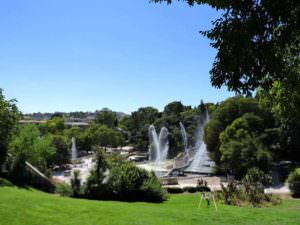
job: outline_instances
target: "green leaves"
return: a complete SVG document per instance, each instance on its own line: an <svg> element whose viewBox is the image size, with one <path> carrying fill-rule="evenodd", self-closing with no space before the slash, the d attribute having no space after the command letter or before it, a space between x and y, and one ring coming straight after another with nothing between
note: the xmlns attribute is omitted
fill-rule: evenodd
<svg viewBox="0 0 300 225"><path fill-rule="evenodd" d="M8 146L8 145L12 135L12 132L17 123L19 119L19 112L16 105L16 100L6 100L2 92L2 89L0 89L0 168L2 164L4 161L5 163Z"/></svg>
<svg viewBox="0 0 300 225"><path fill-rule="evenodd" d="M47 168L48 162L55 153L56 149L53 145L50 137L46 136L41 137L38 128L34 125L29 124L21 126L19 132L14 135L10 144L10 151L14 156L18 157L19 155L23 155L28 162L29 162L43 171Z"/></svg>

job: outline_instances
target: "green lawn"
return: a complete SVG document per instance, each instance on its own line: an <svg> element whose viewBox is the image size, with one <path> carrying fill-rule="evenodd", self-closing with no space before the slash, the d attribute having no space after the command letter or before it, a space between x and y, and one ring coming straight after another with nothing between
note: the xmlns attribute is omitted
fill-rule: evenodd
<svg viewBox="0 0 300 225"><path fill-rule="evenodd" d="M179 225L196 225L200 224L207 225L213 224L230 225L240 225L244 224L263 225L274 225L278 224L287 225L295 225L300 224L300 200L289 200L278 206L267 208L242 208L227 206L219 204L219 211L217 212L212 208L207 208L197 209L196 195L189 194L183 195L175 195L171 196L170 200L162 204L109 202L81 200L60 197L32 190L27 190L8 187L2 187L0 190L0 225L86 225Z"/></svg>

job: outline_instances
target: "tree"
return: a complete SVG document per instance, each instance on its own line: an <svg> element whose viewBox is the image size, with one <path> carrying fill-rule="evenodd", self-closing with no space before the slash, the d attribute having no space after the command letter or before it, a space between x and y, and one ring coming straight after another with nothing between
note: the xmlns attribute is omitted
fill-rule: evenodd
<svg viewBox="0 0 300 225"><path fill-rule="evenodd" d="M48 163L52 157L55 153L55 148L52 144L51 139L47 136L41 137L38 129L36 125L28 124L20 127L20 130L13 137L9 147L10 151L15 158L22 157L26 161L30 162L30 163L38 168L42 171L46 170L48 166Z"/></svg>
<svg viewBox="0 0 300 225"><path fill-rule="evenodd" d="M231 124L233 121L242 116L246 113L254 113L252 114L262 117L265 128L270 128L274 126L274 121L271 113L264 109L260 107L258 100L253 98L245 98L241 96L230 98L222 102L214 111L211 117L210 122L206 125L205 130L205 137L204 137L207 147L210 152L213 159L219 164L221 156L220 153L220 134L225 130L227 126Z"/></svg>
<svg viewBox="0 0 300 225"><path fill-rule="evenodd" d="M280 117L281 127L286 140L291 140L290 143L286 143L287 149L299 149L300 143L299 141L300 131L299 117L300 113L299 105L300 99L299 95L300 79L300 22L299 18L300 10L300 1L294 0L270 0L258 1L254 0L244 1L204 0L181 0L192 6L195 5L207 4L217 10L221 10L222 14L219 18L212 22L213 29L199 32L211 40L211 46L218 50L211 70L210 71L212 85L219 88L225 85L230 90L235 92L249 95L259 87L269 99L273 113ZM170 0L153 0L153 2L166 2L169 4L175 1ZM292 152L297 154L297 159L300 160L300 156L299 152Z"/></svg>
<svg viewBox="0 0 300 225"><path fill-rule="evenodd" d="M106 175L105 173L108 169L108 164L107 159L105 155L105 151L104 150L100 148L96 148L95 150L96 152L95 156L96 166L90 172L90 174L88 178L87 177L87 182L85 190L85 195L90 198L99 199L105 199L109 198L111 194L107 187L105 183Z"/></svg>
<svg viewBox="0 0 300 225"><path fill-rule="evenodd" d="M175 101L173 102L172 102L165 106L164 110L164 114L169 115L180 115L181 112L185 111L185 106L179 101Z"/></svg>
<svg viewBox="0 0 300 225"><path fill-rule="evenodd" d="M101 125L94 123L95 124L91 124L87 131L88 138L89 138L91 145L95 145L105 147L117 147L123 144L124 140L124 139L121 132L114 130L110 128L105 125Z"/></svg>
<svg viewBox="0 0 300 225"><path fill-rule="evenodd" d="M282 81L292 79L298 73L294 70L299 67L300 41L300 22L299 18L300 8L300 2L296 0L287 0L283 2L279 0L273 0L257 1L251 0L247 1L201 0L181 0L191 5L200 4L207 4L218 10L222 10L221 16L213 22L213 28L208 31L200 32L212 41L211 45L218 51L215 61L211 70L211 81L214 86L219 87L226 85L231 90L246 93L260 86L269 89L274 81ZM163 2L172 3L172 0L152 0L155 2Z"/></svg>
<svg viewBox="0 0 300 225"><path fill-rule="evenodd" d="M269 110L273 112L280 129L280 144L284 150L283 158L294 161L300 161L300 121L300 91L299 93L300 85L300 76L298 76L293 83L283 82L274 82L272 87L270 91L268 91L261 89L258 90L258 94L262 107L269 108Z"/></svg>
<svg viewBox="0 0 300 225"><path fill-rule="evenodd" d="M220 135L220 142L221 164L224 169L240 178L247 172L247 170L253 167L257 167L265 172L268 172L272 158L271 153L266 148L263 144L260 139L261 134L264 133L263 120L259 117L252 114L244 114L243 116L233 121L233 123L226 128Z"/></svg>
<svg viewBox="0 0 300 225"><path fill-rule="evenodd" d="M7 156L8 147L12 134L12 132L18 121L20 115L17 108L16 104L16 100L6 100L2 92L2 89L0 89L0 169L5 161ZM1 168L0 171L1 173Z"/></svg>
<svg viewBox="0 0 300 225"><path fill-rule="evenodd" d="M148 146L148 130L149 126L155 122L161 115L158 110L152 107L142 107L144 108L139 108L137 111L133 112L127 120L126 123L127 128L130 132L130 142L135 143L136 147L142 150L146 151Z"/></svg>
<svg viewBox="0 0 300 225"><path fill-rule="evenodd" d="M70 145L70 140L68 140L65 136L61 135L56 135L48 134L48 136L50 139L52 144L55 148L55 152L52 156L49 161L52 164L59 165L66 164L70 162L71 155L70 150L71 146Z"/></svg>
<svg viewBox="0 0 300 225"><path fill-rule="evenodd" d="M95 122L100 124L105 125L110 128L113 128L117 126L118 124L117 114L114 112L106 108L105 108L98 112L97 114Z"/></svg>
<svg viewBox="0 0 300 225"><path fill-rule="evenodd" d="M46 122L46 124L41 124L40 127L39 127L43 135L47 134L48 133L56 134L61 133L66 129L65 120L64 118L59 116L56 116Z"/></svg>

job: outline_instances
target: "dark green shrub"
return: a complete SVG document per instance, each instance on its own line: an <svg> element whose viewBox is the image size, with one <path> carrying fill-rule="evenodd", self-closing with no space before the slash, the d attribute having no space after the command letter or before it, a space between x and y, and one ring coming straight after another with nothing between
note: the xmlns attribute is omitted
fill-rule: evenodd
<svg viewBox="0 0 300 225"><path fill-rule="evenodd" d="M67 183L63 182L59 183L56 184L56 189L55 191L56 193L62 195L60 196L68 197L72 195L72 190L71 186Z"/></svg>
<svg viewBox="0 0 300 225"><path fill-rule="evenodd" d="M98 152L96 159L96 168L92 170L86 184L85 193L86 197L94 199L111 200L134 201L163 202L162 201L166 200L166 192L162 188L158 179L154 173L150 173L144 170L139 168L133 164L126 161L119 157L115 156L108 158L104 155L104 152Z"/></svg>
<svg viewBox="0 0 300 225"><path fill-rule="evenodd" d="M111 169L110 174L109 184L115 194L116 198L120 200L131 201L136 201L140 199L138 198L142 198L141 193L141 189L140 189L143 184L148 178L148 173L144 170L140 169L134 165L129 163L124 163Z"/></svg>
<svg viewBox="0 0 300 225"><path fill-rule="evenodd" d="M289 175L288 180L289 187L294 197L300 197L300 168L295 169L293 172L292 171Z"/></svg>
<svg viewBox="0 0 300 225"><path fill-rule="evenodd" d="M183 188L184 192L194 193L198 191L197 187L188 186Z"/></svg>
<svg viewBox="0 0 300 225"><path fill-rule="evenodd" d="M182 188L178 187L167 187L166 189L168 193L173 194L175 194L184 193L184 190Z"/></svg>
<svg viewBox="0 0 300 225"><path fill-rule="evenodd" d="M162 188L161 184L157 178L154 173L151 173L149 177L145 182L144 180L142 187L141 185L142 194L143 192L143 197L145 201L154 202L161 202L167 200L167 191Z"/></svg>

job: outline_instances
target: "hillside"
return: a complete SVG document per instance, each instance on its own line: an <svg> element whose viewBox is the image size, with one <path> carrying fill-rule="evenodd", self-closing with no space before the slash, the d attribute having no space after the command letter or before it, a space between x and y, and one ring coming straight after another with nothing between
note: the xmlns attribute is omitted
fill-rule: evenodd
<svg viewBox="0 0 300 225"><path fill-rule="evenodd" d="M70 199L44 193L34 190L29 190L7 187L0 188L0 189L0 225L94 225L98 224L105 225L172 225L176 224L185 225L203 224L207 225L218 224L224 225L228 224L251 225L249 224L269 225L273 224L294 225L300 224L300 200L291 200L285 201L279 206L267 208L242 208L220 205L217 213L213 208L207 208L197 209L197 195L185 194L187 195L175 195L171 196L170 200L162 204L136 203L130 203L94 201Z"/></svg>

